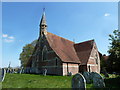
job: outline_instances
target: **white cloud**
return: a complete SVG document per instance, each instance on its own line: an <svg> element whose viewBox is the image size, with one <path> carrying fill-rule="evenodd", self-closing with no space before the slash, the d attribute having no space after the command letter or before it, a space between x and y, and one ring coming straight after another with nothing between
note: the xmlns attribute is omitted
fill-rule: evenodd
<svg viewBox="0 0 120 90"><path fill-rule="evenodd" d="M3 34L2 37L4 37L4 38L9 36L7 34Z"/></svg>
<svg viewBox="0 0 120 90"><path fill-rule="evenodd" d="M105 13L104 16L110 16L110 13Z"/></svg>
<svg viewBox="0 0 120 90"><path fill-rule="evenodd" d="M7 38L11 39L15 39L14 38L13 36L11 36Z"/></svg>
<svg viewBox="0 0 120 90"><path fill-rule="evenodd" d="M8 39L4 39L4 42L11 43L9 42L14 42L14 40Z"/></svg>
<svg viewBox="0 0 120 90"><path fill-rule="evenodd" d="M3 37L3 41L7 43L14 42L15 37L11 36L10 36L7 34L3 34L2 37Z"/></svg>

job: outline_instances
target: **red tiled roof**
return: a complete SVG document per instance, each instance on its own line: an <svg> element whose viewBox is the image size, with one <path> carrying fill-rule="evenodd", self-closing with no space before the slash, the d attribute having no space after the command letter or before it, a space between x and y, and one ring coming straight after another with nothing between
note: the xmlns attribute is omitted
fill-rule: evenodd
<svg viewBox="0 0 120 90"><path fill-rule="evenodd" d="M76 63L80 63L80 61L78 57L74 48L74 42L68 40L63 38L51 33L47 32L47 33L46 37L50 46L60 58L63 62L69 62Z"/></svg>
<svg viewBox="0 0 120 90"><path fill-rule="evenodd" d="M83 43L74 44L74 47L79 58L81 62L81 65L83 65L87 64L89 58L93 47L93 44L94 40L88 40L90 41L81 42Z"/></svg>
<svg viewBox="0 0 120 90"><path fill-rule="evenodd" d="M54 34L47 32L46 37L47 40L50 46L55 52L63 62L78 63L80 63L82 65L88 64L87 63L90 56L94 41L95 40L91 40L84 42L75 44L75 43L71 41L64 38L58 36ZM31 63L32 57L31 57L28 63L28 65ZM34 51L38 48L36 44L36 46Z"/></svg>

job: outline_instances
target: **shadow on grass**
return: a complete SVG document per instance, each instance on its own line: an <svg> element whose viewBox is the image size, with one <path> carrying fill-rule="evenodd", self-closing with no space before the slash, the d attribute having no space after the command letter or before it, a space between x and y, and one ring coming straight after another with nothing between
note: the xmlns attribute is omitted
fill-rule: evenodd
<svg viewBox="0 0 120 90"><path fill-rule="evenodd" d="M115 77L117 78L107 78L105 79L105 83L107 88L120 88L120 77Z"/></svg>

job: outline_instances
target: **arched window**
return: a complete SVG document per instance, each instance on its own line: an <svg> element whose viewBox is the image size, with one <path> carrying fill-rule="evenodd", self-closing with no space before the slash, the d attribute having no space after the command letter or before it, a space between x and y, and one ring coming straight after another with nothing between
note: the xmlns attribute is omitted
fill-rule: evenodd
<svg viewBox="0 0 120 90"><path fill-rule="evenodd" d="M44 46L42 52L42 60L44 60L42 61L47 60L47 48L48 47Z"/></svg>

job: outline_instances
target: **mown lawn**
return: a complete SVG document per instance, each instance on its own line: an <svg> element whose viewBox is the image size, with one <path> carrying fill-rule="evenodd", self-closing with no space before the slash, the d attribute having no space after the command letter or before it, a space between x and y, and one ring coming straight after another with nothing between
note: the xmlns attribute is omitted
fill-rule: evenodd
<svg viewBox="0 0 120 90"><path fill-rule="evenodd" d="M66 76L47 76L49 75L45 76L41 75L27 74L6 74L6 76L4 82L2 83L2 87L5 88L71 88L71 81L72 77ZM105 83L107 88L120 88L120 76L111 76L110 78L106 78L105 81ZM93 90L93 85L91 84L87 84L86 87L88 88L92 88Z"/></svg>
<svg viewBox="0 0 120 90"><path fill-rule="evenodd" d="M6 76L4 82L2 83L2 87L5 88L70 88L71 86L71 78L73 77L61 76L45 76L41 75L27 74L6 74Z"/></svg>
<svg viewBox="0 0 120 90"><path fill-rule="evenodd" d="M2 83L2 87L5 88L71 88L71 81L72 77L66 76L45 76L41 75L27 74L6 74L6 76L4 82ZM92 84L90 84L86 86L89 88L92 87Z"/></svg>

